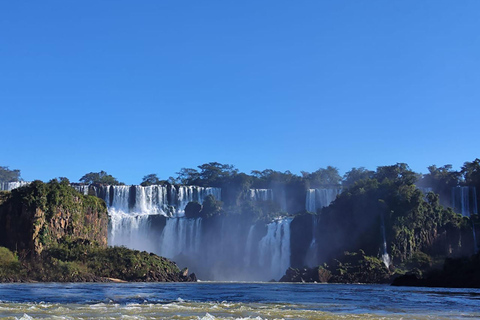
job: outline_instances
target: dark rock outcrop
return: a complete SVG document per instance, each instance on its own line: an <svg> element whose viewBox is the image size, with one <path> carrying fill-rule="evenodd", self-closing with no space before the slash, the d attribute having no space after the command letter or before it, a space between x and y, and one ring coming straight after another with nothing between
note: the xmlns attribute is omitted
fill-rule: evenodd
<svg viewBox="0 0 480 320"><path fill-rule="evenodd" d="M0 245L8 248L13 251L24 252L29 255L38 255L45 249L58 243L60 239L67 237L71 239L87 239L103 247L107 247L108 218L106 206L104 201L92 196L84 196L71 187L67 182L60 182L53 180L47 184L37 180L27 186L13 190L10 194L4 196L3 202L0 206Z"/></svg>
<svg viewBox="0 0 480 320"><path fill-rule="evenodd" d="M437 287L466 288L480 288L480 252L468 258L460 258L456 259L448 258L446 259L442 270L433 270L429 272L423 277L413 274L409 274L395 278L392 284L394 286L414 286Z"/></svg>

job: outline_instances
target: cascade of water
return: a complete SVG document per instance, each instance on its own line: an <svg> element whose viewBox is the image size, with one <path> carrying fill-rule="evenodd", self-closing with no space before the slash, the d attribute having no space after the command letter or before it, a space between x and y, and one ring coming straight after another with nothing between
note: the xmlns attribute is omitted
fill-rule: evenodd
<svg viewBox="0 0 480 320"><path fill-rule="evenodd" d="M248 234L245 249L244 261L244 265L247 267L250 267L251 261L252 251L253 241L253 237L255 228L255 224L253 224L250 228Z"/></svg>
<svg viewBox="0 0 480 320"><path fill-rule="evenodd" d="M381 228L383 239L382 247L383 251L382 256L382 261L388 269L391 264L391 260L387 250L386 234L385 230L385 226L384 217L382 213L381 215Z"/></svg>
<svg viewBox="0 0 480 320"><path fill-rule="evenodd" d="M167 190L165 187L154 185L145 187L139 186L135 186L136 192L135 205L133 211L138 214L148 214L153 215L159 214L167 216L167 209L168 205L167 196Z"/></svg>
<svg viewBox="0 0 480 320"><path fill-rule="evenodd" d="M102 187L101 195L107 203L109 209L133 215L156 215L158 214L166 216L183 216L185 208L188 202L195 201L202 203L205 198L209 195L213 195L216 199L220 200L221 196L221 188L208 188L193 186L181 186L177 189L174 185L169 187L163 186L153 185L151 186L112 186ZM129 203L133 201L133 205ZM134 191L134 198L132 199L133 195Z"/></svg>
<svg viewBox="0 0 480 320"><path fill-rule="evenodd" d="M463 186L460 186L452 188L452 207L456 212L460 213L465 216L469 216L478 212L476 193L475 187Z"/></svg>
<svg viewBox="0 0 480 320"><path fill-rule="evenodd" d="M306 210L310 212L316 212L315 197L315 189L308 189L306 195Z"/></svg>
<svg viewBox="0 0 480 320"><path fill-rule="evenodd" d="M279 279L290 266L290 224L292 219L288 218L277 220L267 225L267 234L260 240L259 247L259 263L261 267L270 268L270 275L275 279Z"/></svg>
<svg viewBox="0 0 480 320"><path fill-rule="evenodd" d="M89 186L87 185L73 185L73 188L79 192L85 195L88 195Z"/></svg>
<svg viewBox="0 0 480 320"><path fill-rule="evenodd" d="M160 245L159 254L171 259L180 254L198 254L201 248L201 227L202 219L200 218L193 219L181 218L168 218L165 226L160 237Z"/></svg>
<svg viewBox="0 0 480 320"><path fill-rule="evenodd" d="M476 187L471 187L472 199L473 197L472 206L472 213L474 214L478 214L478 210L477 199Z"/></svg>
<svg viewBox="0 0 480 320"><path fill-rule="evenodd" d="M319 209L329 206L336 198L340 194L342 190L341 188L322 188L320 189L311 189L307 190L306 197L306 210L311 212L315 212Z"/></svg>
<svg viewBox="0 0 480 320"><path fill-rule="evenodd" d="M20 181L17 181L13 182L0 182L0 191L10 191L17 188L22 187L26 185L30 184L30 182Z"/></svg>
<svg viewBox="0 0 480 320"><path fill-rule="evenodd" d="M149 215L130 215L117 211L110 212L110 235L108 239L110 246L127 246L128 248L153 252L155 249L155 245L149 236L148 231L150 227L149 219Z"/></svg>
<svg viewBox="0 0 480 320"><path fill-rule="evenodd" d="M126 213L130 213L129 206L130 190L130 186L113 186L113 200L111 205L111 209L115 211Z"/></svg>
<svg viewBox="0 0 480 320"><path fill-rule="evenodd" d="M271 189L249 189L249 194L248 192L249 198L250 200L255 201L273 201L273 190Z"/></svg>
<svg viewBox="0 0 480 320"><path fill-rule="evenodd" d="M476 237L476 233L475 226L472 220L472 227L473 235L474 249L474 253L475 255L478 251L478 246Z"/></svg>
<svg viewBox="0 0 480 320"><path fill-rule="evenodd" d="M318 216L316 215L312 215L313 228L312 229L312 240L308 249L307 252L305 259L305 264L309 267L313 267L317 265L318 265L318 245L316 239L316 232L318 225Z"/></svg>

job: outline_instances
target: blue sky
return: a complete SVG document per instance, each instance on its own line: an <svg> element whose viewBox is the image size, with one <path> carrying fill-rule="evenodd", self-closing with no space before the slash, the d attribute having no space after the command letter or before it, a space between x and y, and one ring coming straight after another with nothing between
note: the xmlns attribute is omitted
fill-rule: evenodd
<svg viewBox="0 0 480 320"><path fill-rule="evenodd" d="M399 1L227 1L60 1L1 1L0 6L0 107L2 138L0 149L0 164L21 170L24 180L48 180L62 175L76 182L84 173L104 170L128 184L139 183L144 175L151 173L167 178L183 167L193 167L211 161L233 164L241 171L271 169L298 173L332 165L343 173L354 167L374 168L406 161L414 171L426 172L426 166L451 164L458 170L464 162L479 158L480 74L480 1Z"/></svg>

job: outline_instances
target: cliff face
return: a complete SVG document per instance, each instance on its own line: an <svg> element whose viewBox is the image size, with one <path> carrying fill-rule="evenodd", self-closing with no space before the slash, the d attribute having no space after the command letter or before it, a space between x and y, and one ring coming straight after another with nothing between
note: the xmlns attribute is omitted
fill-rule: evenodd
<svg viewBox="0 0 480 320"><path fill-rule="evenodd" d="M43 250L59 243L62 238L74 239L85 239L96 242L102 247L107 247L108 219L106 206L104 201L92 196L84 196L69 186L68 181L60 182L53 180L46 184L40 181L35 181L28 186L13 190L10 194L4 195L3 201L0 205L0 245L15 251L36 255L40 254Z"/></svg>

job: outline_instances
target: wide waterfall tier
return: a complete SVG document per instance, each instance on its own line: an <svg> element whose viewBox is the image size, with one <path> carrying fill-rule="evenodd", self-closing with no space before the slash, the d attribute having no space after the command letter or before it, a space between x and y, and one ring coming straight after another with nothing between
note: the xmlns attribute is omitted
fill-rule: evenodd
<svg viewBox="0 0 480 320"><path fill-rule="evenodd" d="M229 281L233 280L254 281L267 281L273 279L279 280L291 264L291 245L290 228L291 218L279 219L269 223L259 222L252 223L245 221L237 216L219 216L207 218L165 217L161 215L112 215L111 220L111 227L109 239L109 245L121 245L134 249L151 252L171 259L177 263L181 268L188 267L196 273L201 279L208 280Z"/></svg>
<svg viewBox="0 0 480 320"><path fill-rule="evenodd" d="M315 212L319 209L329 206L331 202L335 200L337 196L341 193L342 189L340 188L321 188L319 189L311 189L307 190L306 199L306 210L311 212Z"/></svg>
<svg viewBox="0 0 480 320"><path fill-rule="evenodd" d="M285 190L283 189L250 189L245 193L244 197L246 200L255 201L262 201L266 202L266 201L275 203L278 207L279 210L283 212L287 212L287 206Z"/></svg>
<svg viewBox="0 0 480 320"><path fill-rule="evenodd" d="M13 182L0 182L0 191L10 191L14 189L28 185L31 182L20 181L17 181Z"/></svg>
<svg viewBox="0 0 480 320"><path fill-rule="evenodd" d="M127 215L162 215L168 217L179 217L184 215L185 208L189 202L195 201L203 204L204 199L209 195L213 195L217 200L221 200L221 189L217 188L193 186L176 186L172 185L164 186L157 185L147 186L92 186L78 185L74 187L84 194L93 194L105 200L109 209L110 215L116 214Z"/></svg>
<svg viewBox="0 0 480 320"><path fill-rule="evenodd" d="M273 201L273 190L271 189L249 189L248 193L247 195L249 200L254 201Z"/></svg>
<svg viewBox="0 0 480 320"><path fill-rule="evenodd" d="M477 200L476 189L475 187L467 186L461 187L452 187L452 195L451 199L452 203L451 205L455 212L460 213L465 216L469 216L472 214L477 214L478 212Z"/></svg>

